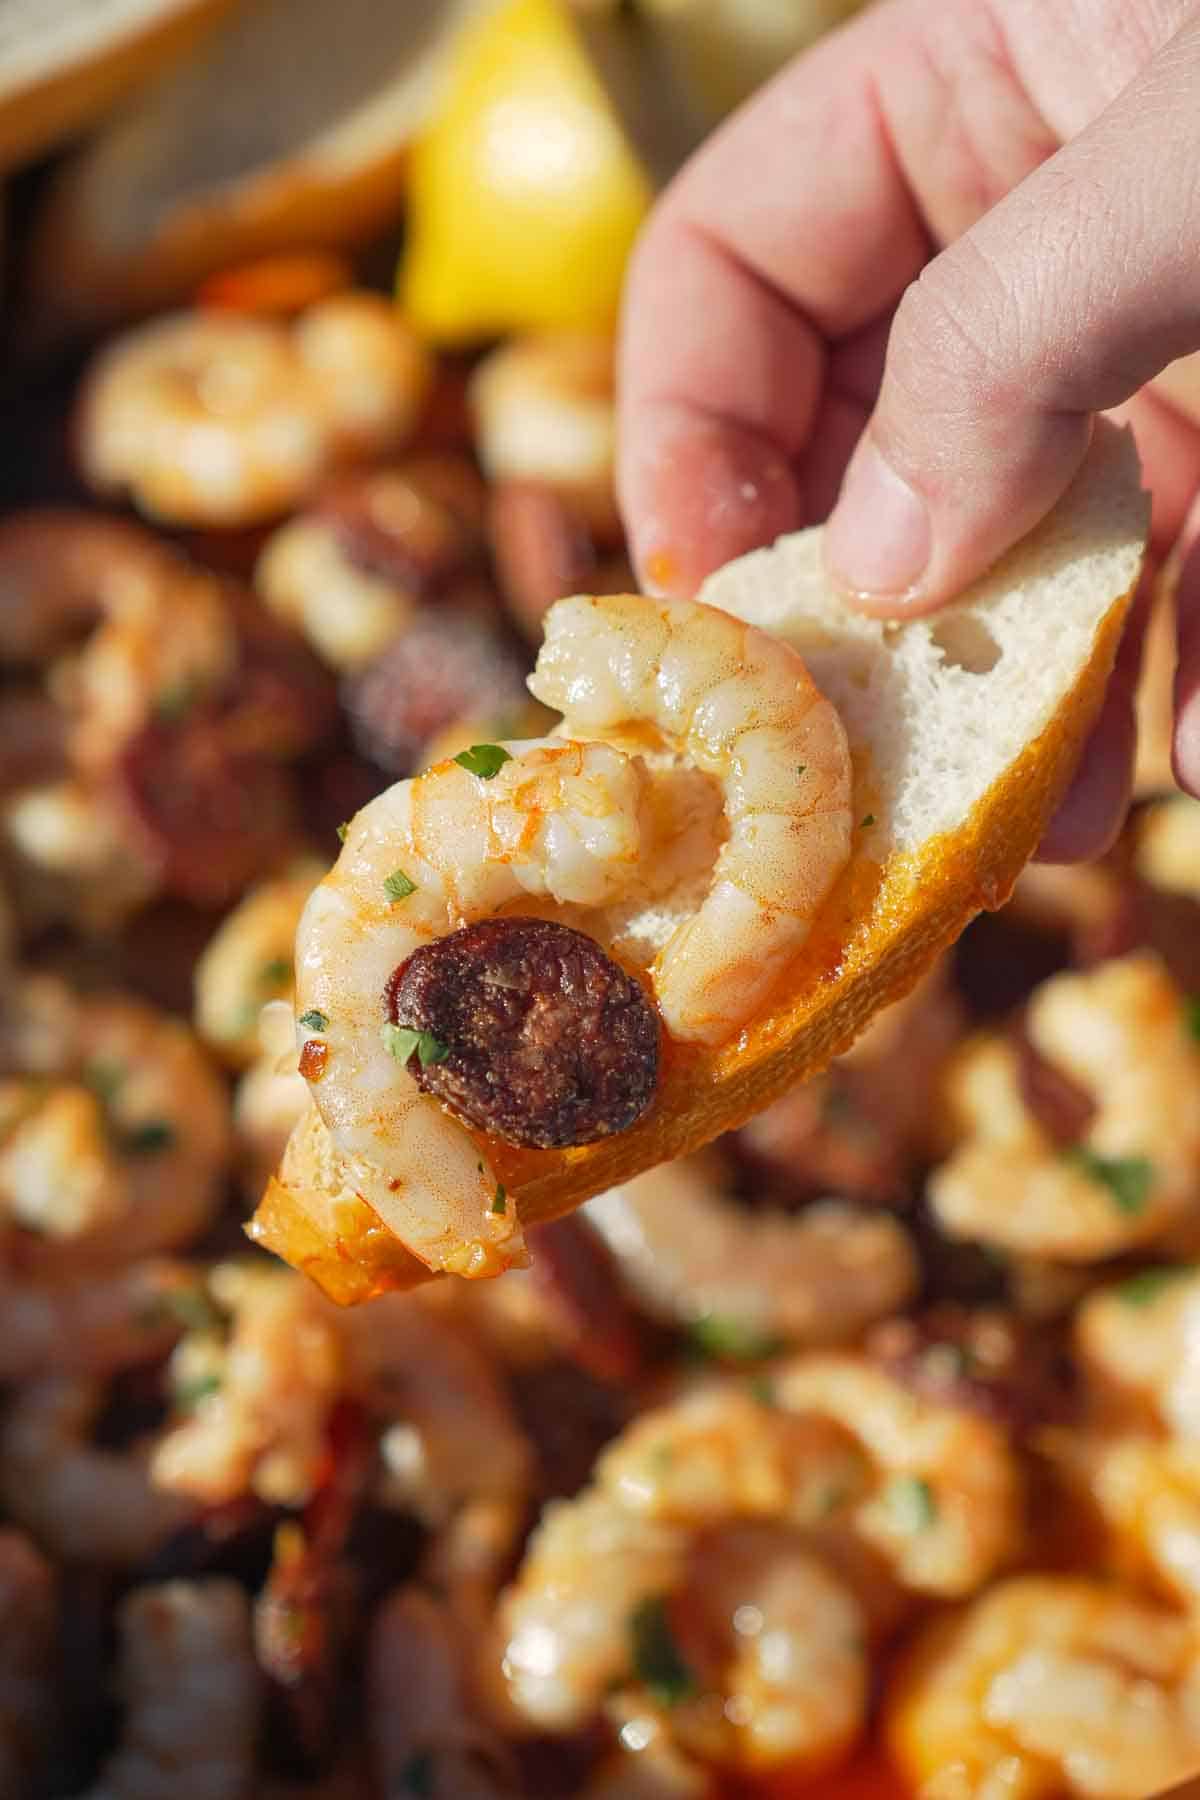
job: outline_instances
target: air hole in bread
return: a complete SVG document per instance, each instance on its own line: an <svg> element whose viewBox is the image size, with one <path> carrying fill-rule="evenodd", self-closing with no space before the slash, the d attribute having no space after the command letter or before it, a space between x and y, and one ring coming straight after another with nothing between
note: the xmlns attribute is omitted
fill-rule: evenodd
<svg viewBox="0 0 1200 1800"><path fill-rule="evenodd" d="M932 643L941 651L944 664L977 674L986 674L995 667L1002 653L998 643L984 622L978 618L959 613L942 619L931 632Z"/></svg>

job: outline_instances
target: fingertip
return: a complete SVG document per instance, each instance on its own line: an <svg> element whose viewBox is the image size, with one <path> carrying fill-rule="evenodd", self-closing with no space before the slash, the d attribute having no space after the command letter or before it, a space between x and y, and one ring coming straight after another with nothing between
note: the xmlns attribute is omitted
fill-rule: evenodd
<svg viewBox="0 0 1200 1800"><path fill-rule="evenodd" d="M682 418L674 411L637 420L636 441L628 442L620 480L621 502L634 565L646 592L691 595L716 568L796 527L802 522L801 498L795 473L778 448L744 426L708 419Z"/></svg>
<svg viewBox="0 0 1200 1800"><path fill-rule="evenodd" d="M1053 818L1035 856L1038 861L1064 863L1088 861L1100 857L1112 847L1124 824L1132 798L1136 734L1134 696L1140 652L1140 625L1136 620L1126 639L1097 722L1088 739L1067 794Z"/></svg>
<svg viewBox="0 0 1200 1800"><path fill-rule="evenodd" d="M1194 513L1184 532L1195 538L1181 568L1176 591L1178 650L1174 687L1175 725L1172 749L1172 767L1178 785L1193 797L1200 798L1200 520Z"/></svg>

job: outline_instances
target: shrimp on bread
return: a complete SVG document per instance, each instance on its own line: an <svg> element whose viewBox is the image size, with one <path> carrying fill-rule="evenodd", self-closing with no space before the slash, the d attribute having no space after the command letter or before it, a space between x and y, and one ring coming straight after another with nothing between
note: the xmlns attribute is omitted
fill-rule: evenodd
<svg viewBox="0 0 1200 1800"><path fill-rule="evenodd" d="M1141 563L1147 518L1132 440L1103 427L1073 485L1044 522L957 603L934 618L892 625L851 614L824 581L819 533L805 533L735 563L706 583L701 604L575 597L552 609L533 688L565 711L565 740L484 748L502 778L493 783L448 764L381 797L354 820L336 873L317 889L301 932L297 1003L323 1018L336 941L359 933L364 957L352 982L355 1043L330 1040L313 1094L321 1123L303 1120L252 1227L255 1237L351 1300L420 1277L421 1267L489 1274L520 1258L522 1230L734 1126L841 1051L881 1006L903 994L980 909L1001 904L1061 798L1098 709ZM662 1044L651 1095L615 1127L586 1136L515 1138L471 1106L455 1042L435 1025L468 1004L469 969L439 986L427 969L496 908L581 929L635 978L653 1006ZM549 760L576 755L585 788L604 760L603 842L590 843L582 792L530 802ZM367 1057L368 1026L399 1028L408 1055L368 1101L365 1083L335 1072L338 1058ZM449 1104L437 1122L440 1195L429 1193L433 1163L385 1120L423 1116L429 1135L436 1095ZM697 632L741 632L738 648L700 673L686 654ZM393 907L383 889L386 843L416 892ZM786 684L814 697L781 727L777 709ZM458 896L446 873L464 863L478 894ZM575 840L568 886L553 867L569 836ZM745 729L745 710L757 691L760 729ZM450 1142L462 1176L447 1176ZM372 1089L386 1065L372 1055Z"/></svg>

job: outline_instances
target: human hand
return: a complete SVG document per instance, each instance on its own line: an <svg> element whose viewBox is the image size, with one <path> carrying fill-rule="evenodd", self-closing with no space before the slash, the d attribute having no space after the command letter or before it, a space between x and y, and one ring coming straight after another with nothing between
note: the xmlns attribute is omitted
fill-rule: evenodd
<svg viewBox="0 0 1200 1800"><path fill-rule="evenodd" d="M627 289L621 348L621 500L641 576L648 586L687 591L728 558L831 513L826 553L850 604L900 617L930 610L952 596L1036 522L1067 486L1086 450L1094 411L1114 408L1132 421L1154 503L1149 575L1177 541L1185 552L1200 535L1200 426L1146 382L1200 343L1200 7L1195 0L883 0L787 69L704 146L660 201L635 255ZM1098 726L1042 854L1068 860L1099 853L1118 829L1129 799L1143 604L1135 610ZM1181 785L1200 794L1200 550L1186 558L1180 583L1175 765Z"/></svg>

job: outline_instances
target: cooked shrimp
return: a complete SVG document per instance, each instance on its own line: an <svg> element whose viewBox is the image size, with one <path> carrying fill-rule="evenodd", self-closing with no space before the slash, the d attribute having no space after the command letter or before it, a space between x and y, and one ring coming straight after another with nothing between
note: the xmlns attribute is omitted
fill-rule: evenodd
<svg viewBox="0 0 1200 1800"><path fill-rule="evenodd" d="M345 477L313 505L279 527L266 542L255 568L255 587L270 609L301 631L322 658L338 670L352 671L369 665L412 621L416 608L478 579L482 567L481 526L484 501L482 484L465 459L412 457L398 464Z"/></svg>
<svg viewBox="0 0 1200 1800"><path fill-rule="evenodd" d="M233 1113L237 1170L240 1183L250 1203L256 1205L283 1155L290 1135L310 1107L308 1088L297 1067L294 1049L290 1043L287 1055L268 1044L241 1077L235 1091ZM287 1027L288 1039L293 1036L289 1011Z"/></svg>
<svg viewBox="0 0 1200 1800"><path fill-rule="evenodd" d="M702 1157L660 1167L590 1201L584 1211L615 1254L627 1285L651 1313L669 1322L685 1324L710 1320L732 1325L739 1336L768 1343L781 1338L799 1345L832 1343L856 1337L865 1326L902 1306L916 1290L918 1264L907 1231L887 1212L868 1212L831 1199L797 1213L748 1211L721 1195L720 1171Z"/></svg>
<svg viewBox="0 0 1200 1800"><path fill-rule="evenodd" d="M210 527L254 523L284 513L339 462L398 446L412 429L429 387L427 354L387 300L363 292L320 300L293 322L201 311L181 313L130 329L99 355L86 378L78 448L85 478L102 495L131 494L141 511L165 521Z"/></svg>
<svg viewBox="0 0 1200 1800"><path fill-rule="evenodd" d="M1117 1410L1138 1425L1153 1421L1179 1436L1200 1441L1200 1275L1184 1264L1145 1268L1122 1281L1087 1297L1075 1319L1075 1346L1101 1411Z"/></svg>
<svg viewBox="0 0 1200 1800"><path fill-rule="evenodd" d="M472 375L470 394L480 460L490 482L535 481L570 498L593 531L610 540L619 533L614 484L615 421L613 343L609 336L561 332L521 338L504 344L484 358Z"/></svg>
<svg viewBox="0 0 1200 1800"><path fill-rule="evenodd" d="M1110 1435L1066 1431L1051 1434L1045 1449L1057 1469L1083 1490L1107 1531L1110 1558L1131 1578L1143 1579L1148 1575L1194 1614L1200 1606L1200 1445L1193 1441L1154 1437L1125 1431Z"/></svg>
<svg viewBox="0 0 1200 1800"><path fill-rule="evenodd" d="M526 1720L543 1730L566 1731L588 1722L614 1684L639 1696L639 1711L670 1706L664 1721L677 1743L706 1760L749 1768L787 1767L808 1772L837 1760L865 1724L868 1619L851 1589L812 1552L783 1529L720 1531L696 1539L687 1528L630 1514L608 1493L598 1491L547 1508L502 1613L507 1637L504 1665L513 1705ZM697 1645L720 1646L703 1670L691 1670L676 1634L687 1644L694 1632ZM674 1670L680 1690L664 1701L662 1690Z"/></svg>
<svg viewBox="0 0 1200 1800"><path fill-rule="evenodd" d="M1111 1585L1066 1578L1030 1576L1003 1582L957 1615L932 1625L915 1647L890 1703L889 1736L898 1760L921 1800L1126 1800L1168 1788L1200 1766L1200 1645L1194 1624L1134 1598Z"/></svg>
<svg viewBox="0 0 1200 1800"><path fill-rule="evenodd" d="M854 1513L855 1532L882 1555L901 1583L916 1591L947 1596L969 1594L1020 1549L1023 1535L1021 1474L1016 1455L999 1425L966 1409L920 1396L889 1374L853 1355L828 1353L797 1357L773 1372L772 1387L776 1405L836 1423L860 1445L872 1464L874 1479Z"/></svg>
<svg viewBox="0 0 1200 1800"><path fill-rule="evenodd" d="M537 698L563 712L563 733L603 737L642 728L664 749L715 778L722 792L728 837L717 854L708 891L694 915L677 925L651 970L659 1008L676 1036L715 1045L729 1039L763 1005L786 963L808 936L814 917L849 857L851 840L851 768L846 736L835 710L819 693L795 651L768 635L699 603L620 596L561 600L546 616L545 641L530 685Z"/></svg>
<svg viewBox="0 0 1200 1800"><path fill-rule="evenodd" d="M1200 806L1191 797L1179 794L1151 805L1139 817L1136 830L1135 866L1139 875L1155 887L1200 900Z"/></svg>
<svg viewBox="0 0 1200 1800"><path fill-rule="evenodd" d="M437 1800L515 1800L520 1788L512 1756L502 1738L479 1717L467 1678L468 1648L449 1608L429 1594L415 1587L397 1590L385 1603L373 1624L368 1651L367 1702L377 1779L388 1796L430 1796Z"/></svg>
<svg viewBox="0 0 1200 1800"><path fill-rule="evenodd" d="M213 1579L204 1581L177 1581L136 1589L120 1604L120 1688L126 1711L121 1743L83 1800L207 1800L249 1800L253 1792L261 1700L259 1678L253 1659L249 1601L233 1580Z"/></svg>
<svg viewBox="0 0 1200 1800"><path fill-rule="evenodd" d="M233 669L238 652L233 616L217 579L192 565L143 528L123 520L81 510L45 508L14 514L0 523L0 663L47 666L51 696L66 720L66 755L79 767L96 770L160 707L216 686Z"/></svg>
<svg viewBox="0 0 1200 1800"><path fill-rule="evenodd" d="M324 870L315 860L304 860L277 878L257 884L225 917L194 966L195 1024L200 1036L227 1062L240 1069L253 1062L260 1052L259 1021L263 1006L273 1000L291 999L294 984L293 949L297 924L308 896Z"/></svg>
<svg viewBox="0 0 1200 1800"><path fill-rule="evenodd" d="M527 1496L533 1484L532 1453L491 1360L449 1315L415 1295L384 1295L367 1308L333 1314L344 1347L347 1385L383 1426L379 1449L383 1468L381 1496L392 1504L414 1508L429 1524L440 1524L468 1500Z"/></svg>
<svg viewBox="0 0 1200 1800"><path fill-rule="evenodd" d="M226 1094L186 1027L142 1002L116 995L78 996L53 976L35 976L21 982L0 1037L0 1057L19 1072L0 1083L0 1211L31 1234L21 1249L25 1264L61 1272L71 1263L126 1260L184 1243L206 1224L219 1202L229 1139Z"/></svg>
<svg viewBox="0 0 1200 1800"><path fill-rule="evenodd" d="M634 1421L600 1456L591 1489L546 1508L518 1576L500 1607L510 1700L522 1717L543 1729L567 1731L587 1721L615 1683L639 1721L656 1718L677 1744L706 1762L810 1771L839 1758L864 1722L866 1699L865 1643L895 1625L899 1608L885 1571L849 1546L846 1533L873 1479L867 1458L840 1426L763 1406L729 1383L706 1385ZM668 1711L661 1691L673 1668L683 1683ZM651 1740L652 1728L631 1725L630 1749Z"/></svg>
<svg viewBox="0 0 1200 1800"><path fill-rule="evenodd" d="M165 1493L152 1484L140 1453L99 1448L90 1442L90 1432L104 1402L104 1385L86 1377L45 1376L20 1388L0 1423L0 1496L12 1517L46 1548L63 1558L127 1566L141 1561L189 1518L192 1509L180 1496Z"/></svg>
<svg viewBox="0 0 1200 1800"><path fill-rule="evenodd" d="M154 895L162 883L158 864L131 835L128 820L107 786L70 778L31 786L12 796L2 807L2 829L13 854L15 885L20 889L26 910L39 919L67 919L90 933L106 933L118 927Z"/></svg>
<svg viewBox="0 0 1200 1800"><path fill-rule="evenodd" d="M12 1529L0 1530L0 1795L6 1800L17 1800L41 1788L36 1772L54 1721L58 1596L54 1570L24 1535Z"/></svg>
<svg viewBox="0 0 1200 1800"><path fill-rule="evenodd" d="M1088 971L1055 976L1038 988L1029 1005L1026 1025L1034 1048L1042 1058L1083 1088L1096 1104L1077 1144L1063 1152L1024 1103L1015 1049L989 1039L957 1071L958 1106L970 1135L930 1179L929 1194L935 1212L946 1231L1013 1251L1069 1261L1095 1261L1154 1239L1193 1205L1200 1174L1200 1046L1187 1029L1183 999L1155 956L1139 952Z"/></svg>
<svg viewBox="0 0 1200 1800"><path fill-rule="evenodd" d="M297 1007L325 1049L311 1091L355 1187L412 1251L431 1267L469 1275L494 1274L525 1259L516 1207L493 1210L498 1180L472 1139L390 1054L383 1036L383 994L393 972L420 944L517 898L550 893L555 899L596 904L609 897L638 853L641 783L636 765L605 745L523 744L490 782L451 762L386 791L356 815L337 864L308 901L297 935ZM386 883L397 871L412 890L399 903Z"/></svg>
<svg viewBox="0 0 1200 1800"><path fill-rule="evenodd" d="M472 1138L395 1062L382 1035L382 998L393 971L425 942L514 903L543 899L584 912L623 906L626 923L648 903L662 917L661 896L677 872L681 824L643 758L606 744L551 740L512 746L491 780L450 762L390 789L355 816L338 863L307 904L297 937L297 1003L320 1045L312 1096L346 1164L347 1180L411 1251L432 1268L473 1275L496 1274L524 1257L516 1206L495 1211L496 1176ZM570 601L555 608L535 688L548 703L568 699L587 732L644 714L703 770L724 774L731 836L717 853L711 892L673 934L651 972L661 1011L678 1035L715 1041L734 1033L766 995L849 853L849 762L844 733L793 651L707 607L629 598L618 601ZM620 675L596 678L609 662Z"/></svg>
<svg viewBox="0 0 1200 1800"><path fill-rule="evenodd" d="M197 1285L187 1265L162 1259L146 1259L109 1272L88 1271L58 1280L32 1280L13 1271L0 1283L0 1381L20 1381L41 1373L93 1375L131 1367L160 1357L178 1334Z"/></svg>
<svg viewBox="0 0 1200 1800"><path fill-rule="evenodd" d="M302 1505L310 1498L327 1457L326 1427L330 1411L343 1385L342 1347L331 1314L306 1282L270 1264L224 1263L213 1268L207 1286L218 1311L214 1325L189 1333L173 1353L169 1376L186 1416L161 1438L150 1462L153 1478L160 1487L216 1503L251 1491L270 1504Z"/></svg>

